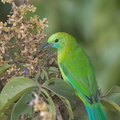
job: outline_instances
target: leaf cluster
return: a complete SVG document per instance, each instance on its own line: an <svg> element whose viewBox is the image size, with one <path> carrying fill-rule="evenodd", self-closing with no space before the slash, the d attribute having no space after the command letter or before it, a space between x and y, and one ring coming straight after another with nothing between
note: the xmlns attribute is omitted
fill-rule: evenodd
<svg viewBox="0 0 120 120"><path fill-rule="evenodd" d="M13 0L9 0L11 1L6 1L10 3L12 7L11 10L10 15L8 15L8 19L6 23L0 22L0 61L1 69L4 69L4 66L8 66L9 70L8 68L5 73L4 70L1 74L1 81L5 81L7 78L7 80L13 76L14 77L20 75L26 76L33 77L36 72L36 71L38 64L39 63L37 58L34 59L34 55L38 53L37 52L42 42L41 40L46 37L43 30L46 27L48 27L47 23L48 23L46 18L40 20L38 16L36 15L28 19L26 18L26 14L29 12L35 12L36 8L32 5L28 4L29 5L23 4L25 5L16 6L16 5ZM45 52L41 54L41 57L44 53L45 55ZM4 75L2 74L4 71Z"/></svg>

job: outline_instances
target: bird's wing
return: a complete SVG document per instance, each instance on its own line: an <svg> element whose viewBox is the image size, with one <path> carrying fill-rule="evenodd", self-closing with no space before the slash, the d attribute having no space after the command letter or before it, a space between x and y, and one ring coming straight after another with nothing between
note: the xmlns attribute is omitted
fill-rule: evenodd
<svg viewBox="0 0 120 120"><path fill-rule="evenodd" d="M97 91L97 84L94 76L93 69L91 65L90 61L86 54L82 51L82 53L81 55L81 51L79 51L72 54L66 56L68 57L59 62L59 65L63 78L69 81L72 85L77 91L79 93L84 97L89 100L89 99L93 99L94 96L95 98Z"/></svg>

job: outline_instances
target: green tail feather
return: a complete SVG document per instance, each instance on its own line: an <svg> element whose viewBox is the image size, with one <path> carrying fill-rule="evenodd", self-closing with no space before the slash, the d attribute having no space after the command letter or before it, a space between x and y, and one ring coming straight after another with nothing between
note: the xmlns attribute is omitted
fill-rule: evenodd
<svg viewBox="0 0 120 120"><path fill-rule="evenodd" d="M106 118L102 109L102 107L99 101L98 103L90 104L86 105L86 109L89 117L89 120L106 120Z"/></svg>

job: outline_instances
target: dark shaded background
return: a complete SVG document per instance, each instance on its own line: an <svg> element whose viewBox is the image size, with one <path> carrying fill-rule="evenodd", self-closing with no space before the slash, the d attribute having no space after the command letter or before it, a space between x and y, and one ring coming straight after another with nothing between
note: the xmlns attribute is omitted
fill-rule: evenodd
<svg viewBox="0 0 120 120"><path fill-rule="evenodd" d="M89 55L93 64L97 81L104 94L113 86L116 85L120 86L120 1L118 0L31 0L31 4L32 4L37 7L37 11L33 14L36 14L42 18L47 18L49 23L49 27L46 29L46 33L48 36L54 33L55 32L60 32L58 31L66 32L74 36ZM3 5L5 4L0 3L0 21L6 21L7 19L7 14L9 14L10 10L10 6L9 4ZM119 120L120 116L115 113L106 110L107 112L108 120ZM23 0L15 0L18 5L23 3ZM28 17L32 15L30 13Z"/></svg>

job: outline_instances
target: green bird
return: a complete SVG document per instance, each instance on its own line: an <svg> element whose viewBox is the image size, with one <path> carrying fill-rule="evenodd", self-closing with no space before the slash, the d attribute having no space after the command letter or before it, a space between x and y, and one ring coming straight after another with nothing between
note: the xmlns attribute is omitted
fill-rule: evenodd
<svg viewBox="0 0 120 120"><path fill-rule="evenodd" d="M89 120L106 120L101 104L99 98L100 98L99 96L97 83L95 78L93 68L89 58L87 55L79 45L76 40L75 38L68 34L63 32L59 32L50 36L46 45L43 46L43 48L50 46L54 47L58 49L57 57L58 61L58 63L63 79L72 85L75 90L76 94L83 102L86 108L89 118Z"/></svg>

